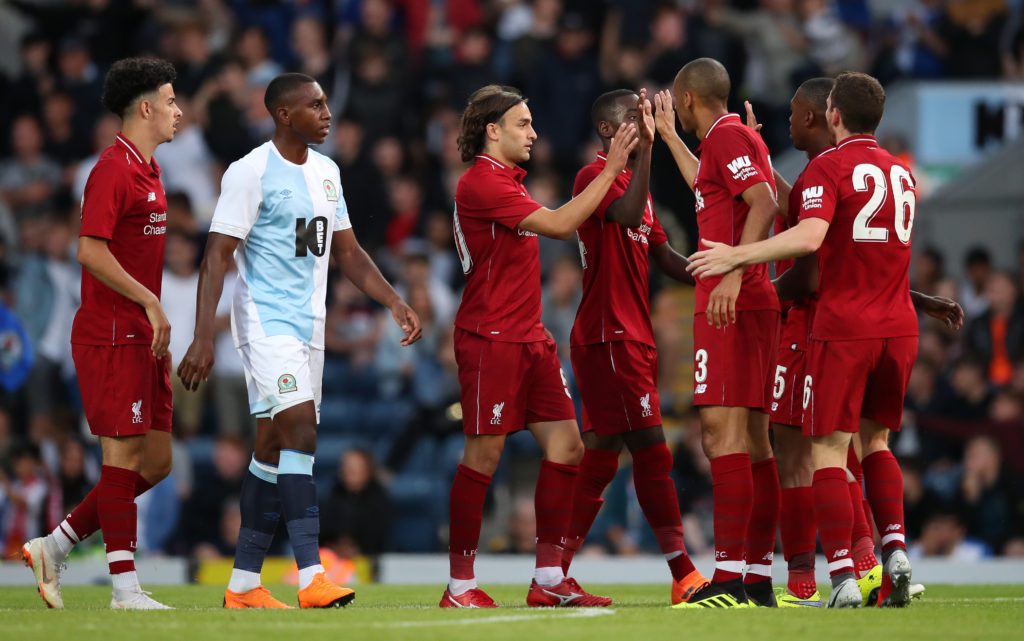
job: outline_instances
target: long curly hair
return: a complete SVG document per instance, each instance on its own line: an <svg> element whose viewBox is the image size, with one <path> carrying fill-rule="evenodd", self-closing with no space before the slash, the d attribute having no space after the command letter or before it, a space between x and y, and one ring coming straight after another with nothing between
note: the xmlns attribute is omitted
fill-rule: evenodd
<svg viewBox="0 0 1024 641"><path fill-rule="evenodd" d="M164 60L152 58L126 58L113 63L106 76L101 100L102 104L113 113L123 118L133 102L144 94L156 91L164 84L171 83L176 79L176 73L172 64Z"/></svg>
<svg viewBox="0 0 1024 641"><path fill-rule="evenodd" d="M509 86L487 85L477 90L470 98L461 119L460 134L457 142L463 161L469 161L484 150L486 141L486 128L488 124L498 122L508 110L516 105L528 101L518 89Z"/></svg>

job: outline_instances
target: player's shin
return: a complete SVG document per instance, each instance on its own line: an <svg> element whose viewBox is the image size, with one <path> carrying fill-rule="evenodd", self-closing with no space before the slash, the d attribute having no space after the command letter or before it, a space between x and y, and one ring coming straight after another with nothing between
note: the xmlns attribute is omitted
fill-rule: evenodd
<svg viewBox="0 0 1024 641"><path fill-rule="evenodd" d="M562 554L571 516L570 507L573 501L573 493L579 466L554 463L546 459L542 459L535 492L535 507L537 527L537 542L535 579L540 586L555 586L565 578L562 568Z"/></svg>
<svg viewBox="0 0 1024 641"><path fill-rule="evenodd" d="M479 542L483 508L491 477L481 473L465 465L459 464L451 489L449 502L450 518L449 541L450 576L449 589L453 596L459 596L476 586L474 570L474 562Z"/></svg>
<svg viewBox="0 0 1024 641"><path fill-rule="evenodd" d="M258 461L253 457L243 481L240 498L241 522L233 567L228 589L239 594L258 588L261 584L260 572L267 552L271 544L280 519L281 501L277 483L278 467Z"/></svg>
<svg viewBox="0 0 1024 641"><path fill-rule="evenodd" d="M654 533L660 548L668 563L674 580L679 581L687 577L695 568L684 546L682 521L675 487L669 475L672 467L672 456L666 444L661 442L633 452L634 463L633 468L635 490L643 512Z"/></svg>
<svg viewBox="0 0 1024 641"><path fill-rule="evenodd" d="M618 452L587 448L584 454L575 483L572 510L561 562L564 575L568 576L569 568L576 552L580 548L596 517L603 503L602 495L604 490L613 479L618 469Z"/></svg>
<svg viewBox="0 0 1024 641"><path fill-rule="evenodd" d="M318 543L319 533L319 508L317 502L316 489L312 478L313 454L291 450L282 450L280 454L277 485L283 514L299 572L299 588L303 589L312 583L314 576L324 570L320 562Z"/></svg>

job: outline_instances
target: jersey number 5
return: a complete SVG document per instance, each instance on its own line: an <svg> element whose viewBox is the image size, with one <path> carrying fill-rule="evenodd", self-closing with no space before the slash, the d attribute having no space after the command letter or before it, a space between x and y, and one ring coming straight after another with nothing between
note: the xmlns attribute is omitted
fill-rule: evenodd
<svg viewBox="0 0 1024 641"><path fill-rule="evenodd" d="M903 166L893 164L890 170L888 184L884 171L876 165L865 163L855 166L852 177L854 189L859 192L873 190L871 196L854 220L852 236L855 242L888 242L889 230L884 227L873 227L869 225L885 204L888 188L892 188L895 210L894 226L897 237L901 243L906 244L910 242L916 207L916 197L912 176ZM867 184L870 177L872 185Z"/></svg>

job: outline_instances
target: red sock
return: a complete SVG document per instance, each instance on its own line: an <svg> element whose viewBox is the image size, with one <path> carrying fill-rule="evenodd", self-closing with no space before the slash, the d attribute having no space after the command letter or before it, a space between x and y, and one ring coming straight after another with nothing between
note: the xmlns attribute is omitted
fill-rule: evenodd
<svg viewBox="0 0 1024 641"><path fill-rule="evenodd" d="M110 574L118 574L134 571L134 551L136 547L137 523L137 508L134 502L135 483L137 474L133 471L122 468L104 465L101 469L101 477L97 487L97 508L100 524L104 534L104 539Z"/></svg>
<svg viewBox="0 0 1024 641"><path fill-rule="evenodd" d="M744 551L746 530L752 509L753 489L750 455L745 452L716 457L710 461L713 490L713 510L716 565L713 581L717 583L741 578L744 564Z"/></svg>
<svg viewBox="0 0 1024 641"><path fill-rule="evenodd" d="M575 483L572 512L566 538L566 543L562 555L562 568L566 575L576 552L581 546L595 519L603 503L601 496L606 487L610 484L618 470L619 453L606 450L586 449L579 467L579 473Z"/></svg>
<svg viewBox="0 0 1024 641"><path fill-rule="evenodd" d="M781 534L783 553L788 565L788 586L791 592L800 598L809 598L816 589L814 577L814 555L817 530L814 514L814 498L812 487L781 488ZM810 593L803 593L809 580L811 588Z"/></svg>
<svg viewBox="0 0 1024 641"><path fill-rule="evenodd" d="M634 485L638 500L663 554L666 558L674 580L681 580L691 573L695 568L687 553L683 538L683 528L676 489L670 475L673 459L666 443L662 442L632 452Z"/></svg>
<svg viewBox="0 0 1024 641"><path fill-rule="evenodd" d="M852 444L848 451L848 458L847 467L856 482L863 488L864 486L864 474L861 462L858 458ZM873 520L870 506L862 490L861 495L861 502L864 515L869 531L872 529Z"/></svg>
<svg viewBox="0 0 1024 641"><path fill-rule="evenodd" d="M69 524L74 531L74 536L69 532L64 532L67 537L73 541L82 541L100 529L100 521L97 509L98 483L82 501L79 505L74 508L66 517ZM134 497L138 497L153 487L142 475L134 472L135 476L135 482Z"/></svg>
<svg viewBox="0 0 1024 641"><path fill-rule="evenodd" d="M855 575L860 578L878 564L874 551L874 543L871 528L864 513L863 506L864 499L860 483L856 481L848 481L850 499L854 517L852 533L852 547Z"/></svg>
<svg viewBox="0 0 1024 641"><path fill-rule="evenodd" d="M853 518L852 507L850 503L846 469L841 467L833 467L816 470L813 479L813 489L816 518L821 541L829 567L830 577L853 571L853 564L849 550Z"/></svg>
<svg viewBox="0 0 1024 641"><path fill-rule="evenodd" d="M449 552L451 577L457 579L474 579L473 565L478 547L484 502L491 478L460 463L450 493L450 513Z"/></svg>
<svg viewBox="0 0 1024 641"><path fill-rule="evenodd" d="M865 457L862 463L865 476L867 497L874 515L877 527L882 539L882 554L894 547L906 548L903 503L903 481L901 471L895 458L890 450L882 450Z"/></svg>
<svg viewBox="0 0 1024 641"><path fill-rule="evenodd" d="M764 581L770 581L776 534L779 522L780 506L780 483L775 458L772 457L752 464L753 500L751 515L747 528L746 549L747 573L745 579L746 584Z"/></svg>
<svg viewBox="0 0 1024 641"><path fill-rule="evenodd" d="M554 463L545 459L541 463L535 493L536 530L537 536L536 567L561 567L564 547L572 513L574 487L579 471L579 466Z"/></svg>

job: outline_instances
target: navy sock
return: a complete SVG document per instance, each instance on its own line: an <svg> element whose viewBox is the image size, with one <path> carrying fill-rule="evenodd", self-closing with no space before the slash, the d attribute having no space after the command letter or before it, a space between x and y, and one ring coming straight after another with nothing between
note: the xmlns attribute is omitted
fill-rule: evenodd
<svg viewBox="0 0 1024 641"><path fill-rule="evenodd" d="M307 453L290 450L281 450L278 472L278 488L282 509L298 569L320 564L318 541L319 535L319 511L315 487L312 477L313 456Z"/></svg>
<svg viewBox="0 0 1024 641"><path fill-rule="evenodd" d="M277 484L277 467L257 461L254 456L250 463L249 469L243 481L240 499L241 522L234 563L234 568L256 573L260 572L267 552L271 544L280 519L281 501Z"/></svg>

